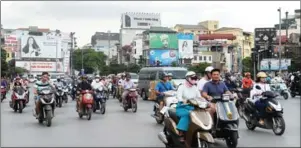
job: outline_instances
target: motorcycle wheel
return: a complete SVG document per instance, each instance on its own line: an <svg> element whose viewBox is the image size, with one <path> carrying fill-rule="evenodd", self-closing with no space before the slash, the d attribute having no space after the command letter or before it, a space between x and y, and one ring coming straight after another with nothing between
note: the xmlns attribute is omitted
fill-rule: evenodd
<svg viewBox="0 0 301 148"><path fill-rule="evenodd" d="M80 119L81 117L82 119L83 115L82 113L78 113Z"/></svg>
<svg viewBox="0 0 301 148"><path fill-rule="evenodd" d="M65 99L65 103L68 103L68 96L66 94Z"/></svg>
<svg viewBox="0 0 301 148"><path fill-rule="evenodd" d="M227 136L226 139L226 143L228 148L236 148L238 143L238 132L236 131L234 132L229 132L228 138Z"/></svg>
<svg viewBox="0 0 301 148"><path fill-rule="evenodd" d="M94 100L93 109L94 114L95 113L97 109L96 110L97 107L97 103L99 102L95 101Z"/></svg>
<svg viewBox="0 0 301 148"><path fill-rule="evenodd" d="M137 102L133 103L135 102L131 101L132 112L135 113L137 112Z"/></svg>
<svg viewBox="0 0 301 148"><path fill-rule="evenodd" d="M24 105L23 107L23 101L19 101L18 103L19 109L19 113L22 113Z"/></svg>
<svg viewBox="0 0 301 148"><path fill-rule="evenodd" d="M198 139L199 141L198 148L209 148L209 146L208 142L204 141L205 140Z"/></svg>
<svg viewBox="0 0 301 148"><path fill-rule="evenodd" d="M62 97L61 97L57 100L59 101L58 104L59 108L63 107L62 106Z"/></svg>
<svg viewBox="0 0 301 148"><path fill-rule="evenodd" d="M290 95L286 92L283 93L283 97L286 101L287 100L289 96Z"/></svg>
<svg viewBox="0 0 301 148"><path fill-rule="evenodd" d="M128 108L128 105L124 103L123 102L123 107L125 112L127 112Z"/></svg>
<svg viewBox="0 0 301 148"><path fill-rule="evenodd" d="M46 126L49 127L51 126L52 122L52 111L50 110L51 111L46 111Z"/></svg>
<svg viewBox="0 0 301 148"><path fill-rule="evenodd" d="M17 104L15 100L14 111L15 112L19 111L18 110L18 102Z"/></svg>
<svg viewBox="0 0 301 148"><path fill-rule="evenodd" d="M274 119L276 123L276 125L273 124L273 130L274 134L280 136L284 133L285 129L285 122L283 118L281 117L274 117ZM278 133L277 129L280 128L280 130Z"/></svg>
<svg viewBox="0 0 301 148"><path fill-rule="evenodd" d="M92 114L92 108L88 108L90 109L87 109L87 116L88 114L87 120L91 120Z"/></svg>
<svg viewBox="0 0 301 148"><path fill-rule="evenodd" d="M101 109L101 114L105 114L106 110L106 103L101 103L101 107L100 111Z"/></svg>
<svg viewBox="0 0 301 148"><path fill-rule="evenodd" d="M247 122L245 122L247 128L250 130L253 130L251 131L255 130L256 126L257 125L255 125L250 122L245 121Z"/></svg>
<svg viewBox="0 0 301 148"><path fill-rule="evenodd" d="M291 96L293 99L296 95L294 92L291 92Z"/></svg>

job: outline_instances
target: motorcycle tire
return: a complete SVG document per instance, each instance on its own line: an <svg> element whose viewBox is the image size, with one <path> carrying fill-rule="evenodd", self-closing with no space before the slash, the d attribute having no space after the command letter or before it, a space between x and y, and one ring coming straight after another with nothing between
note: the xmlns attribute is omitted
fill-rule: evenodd
<svg viewBox="0 0 301 148"><path fill-rule="evenodd" d="M90 109L87 109L87 120L91 120L92 114L92 108L88 108Z"/></svg>
<svg viewBox="0 0 301 148"><path fill-rule="evenodd" d="M228 137L225 138L226 142L228 148L236 148L238 144L238 132L236 131L232 131L234 132L229 132L229 133Z"/></svg>
<svg viewBox="0 0 301 148"><path fill-rule="evenodd" d="M94 114L95 113L97 109L97 103L99 102L95 101L94 100L93 109Z"/></svg>
<svg viewBox="0 0 301 148"><path fill-rule="evenodd" d="M14 111L15 112L19 111L18 110L18 105L15 100Z"/></svg>
<svg viewBox="0 0 301 148"><path fill-rule="evenodd" d="M82 113L78 113L80 119L81 117L82 119L83 115Z"/></svg>
<svg viewBox="0 0 301 148"><path fill-rule="evenodd" d="M294 98L295 98L296 94L293 92L291 92L291 97Z"/></svg>
<svg viewBox="0 0 301 148"><path fill-rule="evenodd" d="M289 96L290 95L286 92L283 93L283 97L286 101L287 100Z"/></svg>
<svg viewBox="0 0 301 148"><path fill-rule="evenodd" d="M23 101L19 101L18 103L19 109L19 113L22 113L23 111L24 106L23 105Z"/></svg>
<svg viewBox="0 0 301 148"><path fill-rule="evenodd" d="M131 104L132 112L135 113L137 112L137 103L133 103L131 100Z"/></svg>
<svg viewBox="0 0 301 148"><path fill-rule="evenodd" d="M59 102L58 103L58 107L61 108L62 106L62 100L61 96L58 100Z"/></svg>
<svg viewBox="0 0 301 148"><path fill-rule="evenodd" d="M100 107L101 114L105 114L106 110L106 103L101 103L101 109Z"/></svg>
<svg viewBox="0 0 301 148"><path fill-rule="evenodd" d="M250 122L245 121L247 122L245 122L247 128L252 131L255 130L256 126L257 125L255 125Z"/></svg>
<svg viewBox="0 0 301 148"><path fill-rule="evenodd" d="M273 125L273 131L275 135L281 136L285 131L285 122L283 118L284 117L274 117L275 122L276 121L279 120L279 122L282 126L281 130L278 132L277 131L278 125Z"/></svg>
<svg viewBox="0 0 301 148"><path fill-rule="evenodd" d="M45 116L46 122L46 126L49 127L52 125L52 111L50 110L51 111L46 111L46 118Z"/></svg>
<svg viewBox="0 0 301 148"><path fill-rule="evenodd" d="M66 95L65 99L65 103L68 103L68 96Z"/></svg>

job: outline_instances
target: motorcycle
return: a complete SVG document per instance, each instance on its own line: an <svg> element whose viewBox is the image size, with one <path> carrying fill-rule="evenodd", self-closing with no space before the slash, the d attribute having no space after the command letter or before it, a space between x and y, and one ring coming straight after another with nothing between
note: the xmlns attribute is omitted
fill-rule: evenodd
<svg viewBox="0 0 301 148"><path fill-rule="evenodd" d="M26 97L26 93L23 87L19 86L15 86L15 88L12 94L12 98L13 100L12 102L11 100L9 104L12 109L14 109L14 113L15 112L19 111L19 113L22 113L24 108L25 108L26 100L27 100ZM14 101L14 105L13 103Z"/></svg>
<svg viewBox="0 0 301 148"><path fill-rule="evenodd" d="M105 114L106 108L106 98L105 94L104 89L103 87L99 87L97 90L96 88L95 95L93 108L93 112L96 112L96 110L100 110L101 114Z"/></svg>
<svg viewBox="0 0 301 148"><path fill-rule="evenodd" d="M237 109L239 116L242 117L243 113L242 114L243 110L244 104L246 100L245 96L241 93L244 91L240 88L236 88L231 90L230 90L233 95L235 99L235 105Z"/></svg>
<svg viewBox="0 0 301 148"><path fill-rule="evenodd" d="M64 92L62 100L66 102L64 103L68 103L68 93L69 89L68 91L68 86L64 86L62 91Z"/></svg>
<svg viewBox="0 0 301 148"><path fill-rule="evenodd" d="M176 109L174 108L168 109L166 114L165 115L163 132L158 133L158 138L164 143L167 148L180 147L197 147L208 148L210 143L214 143L214 140L210 132L213 126L213 122L210 113L205 110L209 107L207 102L201 101L194 99L190 99L192 100L187 100L187 104L194 106L194 110L190 112L190 124L188 130L185 135L185 137L187 145L186 145L179 141L179 132L176 127L179 121L179 119L177 115L176 114Z"/></svg>
<svg viewBox="0 0 301 148"><path fill-rule="evenodd" d="M64 94L63 87L61 86L57 86L57 89L55 97L56 102L56 106L60 107L61 108L62 107L63 97L65 93Z"/></svg>
<svg viewBox="0 0 301 148"><path fill-rule="evenodd" d="M52 118L54 117L55 101L53 94L53 91L49 88L44 88L38 92L39 98L40 96L41 106L40 111L41 111L37 118L39 122L39 123L43 123L45 121L47 126L50 127L52 123Z"/></svg>
<svg viewBox="0 0 301 148"><path fill-rule="evenodd" d="M164 102L164 106L160 111L160 106L159 102L155 103L154 110L155 114L151 116L155 118L155 119L158 124L162 124L164 120L164 115L166 112L170 107L174 107L175 109L177 102L178 104L178 101L176 97L176 91L170 90L172 91L168 91L164 92L164 95L165 97L163 101Z"/></svg>
<svg viewBox="0 0 301 148"><path fill-rule="evenodd" d="M112 89L111 93L114 99L115 97L116 99L116 94L117 90L116 92L117 89L115 84L112 85Z"/></svg>
<svg viewBox="0 0 301 148"><path fill-rule="evenodd" d="M136 89L129 89L129 92L125 100L127 101L123 102L123 106L125 112L126 111L129 109L132 109L132 112L135 112L133 113L137 112L137 100L138 98Z"/></svg>
<svg viewBox="0 0 301 148"><path fill-rule="evenodd" d="M26 104L30 103L29 102L30 95L29 88L31 87L28 86L23 89L25 89L26 97Z"/></svg>
<svg viewBox="0 0 301 148"><path fill-rule="evenodd" d="M116 96L120 103L122 102L122 95L123 91L124 91L122 86L119 85L117 89L117 95Z"/></svg>
<svg viewBox="0 0 301 148"><path fill-rule="evenodd" d="M286 100L289 98L289 94L290 94L286 85L284 82L280 82L282 83L274 84L270 84L271 90L278 93Z"/></svg>
<svg viewBox="0 0 301 148"><path fill-rule="evenodd" d="M71 96L73 88L71 83L69 83L67 87L68 87L68 95L70 95Z"/></svg>
<svg viewBox="0 0 301 148"><path fill-rule="evenodd" d="M225 139L228 148L235 148L237 147L239 135L238 134L238 128L239 118L236 107L234 101L230 96L229 94L224 94L221 96L211 96L213 97L212 102L215 103L216 108L216 112L214 116L214 127L212 131L212 134L214 138L220 138Z"/></svg>
<svg viewBox="0 0 301 148"><path fill-rule="evenodd" d="M72 89L72 100L74 101L76 98L76 93L77 85L76 83Z"/></svg>
<svg viewBox="0 0 301 148"><path fill-rule="evenodd" d="M1 86L1 103L5 98L6 100L6 93L7 91L5 87L3 86Z"/></svg>
<svg viewBox="0 0 301 148"><path fill-rule="evenodd" d="M256 108L255 103L253 103L249 98L246 104L246 106L244 110L244 114L243 118L245 121L246 125L249 130L255 130L256 126L265 129L272 129L275 135L281 135L284 133L285 129L285 122L283 118L283 109L280 103L275 99L277 95L271 91L265 91L267 92L263 92L261 97L261 101L266 101L267 107L266 105L265 111L266 111L264 115L264 125L259 124L259 115L258 117L259 112ZM261 90L260 86L256 86L256 89ZM278 132L278 128L280 129Z"/></svg>
<svg viewBox="0 0 301 148"><path fill-rule="evenodd" d="M87 119L90 120L92 116L93 104L93 94L92 96L93 91L86 90L83 90L82 92L81 90L82 98L81 106L82 104L81 111L78 112L79 117L82 118L83 116L87 116Z"/></svg>

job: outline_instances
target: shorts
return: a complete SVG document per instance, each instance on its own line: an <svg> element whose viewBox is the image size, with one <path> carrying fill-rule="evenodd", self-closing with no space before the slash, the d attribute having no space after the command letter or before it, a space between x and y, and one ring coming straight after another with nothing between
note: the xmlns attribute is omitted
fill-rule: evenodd
<svg viewBox="0 0 301 148"><path fill-rule="evenodd" d="M157 103L161 103L159 102L164 101L164 96L157 96L156 101Z"/></svg>

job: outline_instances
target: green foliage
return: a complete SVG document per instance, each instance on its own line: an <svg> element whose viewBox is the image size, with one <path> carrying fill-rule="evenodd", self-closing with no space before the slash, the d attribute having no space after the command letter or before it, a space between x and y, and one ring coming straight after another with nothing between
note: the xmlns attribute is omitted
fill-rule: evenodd
<svg viewBox="0 0 301 148"><path fill-rule="evenodd" d="M173 67L177 67L178 66L177 62L172 62L171 65Z"/></svg>
<svg viewBox="0 0 301 148"><path fill-rule="evenodd" d="M9 73L8 74L9 67L7 62L6 61L6 56L7 54L5 50L1 48L1 76L8 75Z"/></svg>
<svg viewBox="0 0 301 148"><path fill-rule="evenodd" d="M14 70L15 73L20 75L24 75L23 74L28 72L29 71L21 67L15 67Z"/></svg>
<svg viewBox="0 0 301 148"><path fill-rule="evenodd" d="M197 65L189 66L188 69L189 71L193 71L199 74L203 74L205 72L205 68L209 66L211 66L211 64L207 63L200 63Z"/></svg>
<svg viewBox="0 0 301 148"><path fill-rule="evenodd" d="M252 59L251 57L247 57L242 60L243 68L243 73L247 72L251 72L249 73L253 74L253 68L252 64L253 66Z"/></svg>

